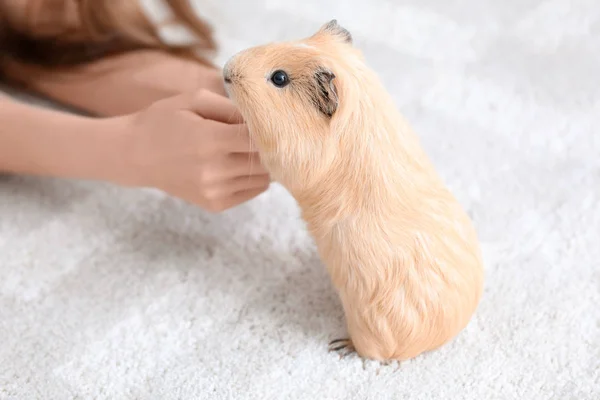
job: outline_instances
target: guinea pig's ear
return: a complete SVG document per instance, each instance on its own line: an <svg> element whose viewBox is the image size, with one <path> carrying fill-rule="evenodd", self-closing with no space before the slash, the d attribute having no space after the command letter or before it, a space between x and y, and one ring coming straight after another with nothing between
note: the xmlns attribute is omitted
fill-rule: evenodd
<svg viewBox="0 0 600 400"><path fill-rule="evenodd" d="M322 26L317 34L321 34L325 33L333 36L345 43L349 44L353 44L353 39L351 33L346 29L340 25L337 20L334 19L327 23Z"/></svg>
<svg viewBox="0 0 600 400"><path fill-rule="evenodd" d="M314 99L319 111L328 117L331 118L337 109L339 101L337 90L334 83L335 76L332 71L325 69L319 69L314 74L315 87L314 90Z"/></svg>

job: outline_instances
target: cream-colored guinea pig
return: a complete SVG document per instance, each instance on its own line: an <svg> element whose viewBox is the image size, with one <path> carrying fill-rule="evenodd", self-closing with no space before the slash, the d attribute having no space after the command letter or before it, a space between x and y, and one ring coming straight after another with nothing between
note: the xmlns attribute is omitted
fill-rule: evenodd
<svg viewBox="0 0 600 400"><path fill-rule="evenodd" d="M349 337L330 342L331 350L356 351L361 357L384 361L409 359L447 343L467 325L476 309L482 293L484 275L477 235L469 218L437 174L415 135L402 117L377 76L366 64L361 54L353 45L350 33L332 20L312 36L302 40L258 46L238 53L227 62L223 71L228 92L244 117L265 167L296 199L343 304Z"/></svg>

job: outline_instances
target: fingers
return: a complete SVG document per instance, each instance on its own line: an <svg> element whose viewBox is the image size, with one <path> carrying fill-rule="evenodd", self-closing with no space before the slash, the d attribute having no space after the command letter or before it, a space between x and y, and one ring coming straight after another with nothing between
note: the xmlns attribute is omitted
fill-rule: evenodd
<svg viewBox="0 0 600 400"><path fill-rule="evenodd" d="M238 205L255 197L264 192L269 188L271 181L269 175L255 175L238 177L219 184L201 187L199 190L192 190L188 185L164 187L165 191L188 202L199 206L206 210L213 212L220 212Z"/></svg>
<svg viewBox="0 0 600 400"><path fill-rule="evenodd" d="M223 78L223 76L220 69L218 73L212 74L205 79L201 82L200 86L220 95L226 97L228 97Z"/></svg>
<svg viewBox="0 0 600 400"><path fill-rule="evenodd" d="M196 200L194 202L211 211L220 211L239 203L247 196L253 197L267 189L271 182L270 176L261 164L257 154L235 154L215 159L204 165L198 172L198 178L194 185L197 190L193 190Z"/></svg>
<svg viewBox="0 0 600 400"><path fill-rule="evenodd" d="M224 210L234 207L250 200L256 197L264 192L267 188L266 187L263 189L258 189L250 190L239 192L230 197L227 202L223 204Z"/></svg>
<svg viewBox="0 0 600 400"><path fill-rule="evenodd" d="M218 200L229 196L233 193L265 186L267 186L271 183L270 175L265 173L249 175L251 174L236 175L226 178L216 175L213 177L206 173L201 178L199 184L201 195L212 200Z"/></svg>
<svg viewBox="0 0 600 400"><path fill-rule="evenodd" d="M201 183L204 185L211 185L228 180L240 177L245 177L259 175L268 175L268 172L260 162L259 153L239 153L230 155L217 159L213 159L210 164L205 164L201 170Z"/></svg>
<svg viewBox="0 0 600 400"><path fill-rule="evenodd" d="M242 116L237 107L230 99L224 96L208 90L201 90L193 94L189 105L189 109L203 117L203 118L220 122L227 124L242 124L244 121Z"/></svg>
<svg viewBox="0 0 600 400"><path fill-rule="evenodd" d="M231 163L231 169L233 176L254 175L267 175L269 174L266 168L261 163L259 153L241 153L231 154L228 158L228 162Z"/></svg>
<svg viewBox="0 0 600 400"><path fill-rule="evenodd" d="M214 203L208 207L208 210L214 212L221 212L242 204L256 197L261 194L268 189L268 185L264 187L261 187L240 191L233 194L229 197L218 203Z"/></svg>
<svg viewBox="0 0 600 400"><path fill-rule="evenodd" d="M220 212L236 206L257 196L267 190L270 184L270 179L268 175L260 175L256 176L248 176L236 178L215 186L204 188L200 197L191 202L198 204L205 209L212 212Z"/></svg>
<svg viewBox="0 0 600 400"><path fill-rule="evenodd" d="M168 106L190 111L194 114L202 117L204 125L202 134L196 135L199 141L198 148L204 148L207 143L211 143L214 150L227 153L242 153L255 152L256 150L250 139L248 128L236 106L228 98L207 90L201 90L192 94L185 94L169 99ZM190 120L190 124L195 124L195 120Z"/></svg>
<svg viewBox="0 0 600 400"><path fill-rule="evenodd" d="M239 124L231 125L212 120L206 120L206 131L211 133L211 139L215 145L215 149L227 153L252 153L256 152L256 149L250 138L248 128L246 124ZM203 136L198 138L205 142L207 138Z"/></svg>
<svg viewBox="0 0 600 400"><path fill-rule="evenodd" d="M206 188L205 192L205 196L209 204L210 204L214 207L222 207L229 208L231 204L236 203L236 199L240 199L240 193L244 193L255 192L260 193L266 190L269 186L271 182L269 175L263 174L265 175L239 176L234 178Z"/></svg>
<svg viewBox="0 0 600 400"><path fill-rule="evenodd" d="M271 181L269 175L263 174L264 175L243 176L235 178L227 182L223 187L223 193L230 196L236 193L242 192L250 190L260 189L262 188L264 190L270 186Z"/></svg>
<svg viewBox="0 0 600 400"><path fill-rule="evenodd" d="M197 179L185 180L178 183L171 181L163 186L163 190L175 196L197 205L211 212L219 212L237 205L254 197L267 190L271 183L271 177L267 174L248 174L247 169L243 175L235 175L230 178L220 178L218 173L213 176L207 175L205 167ZM218 165L214 170L219 171Z"/></svg>

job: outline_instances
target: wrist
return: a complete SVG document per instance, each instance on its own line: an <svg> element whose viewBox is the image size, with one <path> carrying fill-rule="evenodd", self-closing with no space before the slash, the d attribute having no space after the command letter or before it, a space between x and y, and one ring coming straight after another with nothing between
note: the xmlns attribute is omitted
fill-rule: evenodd
<svg viewBox="0 0 600 400"><path fill-rule="evenodd" d="M73 122L73 129L68 130L63 138L64 142L62 146L65 152L64 170L57 173L62 176L70 178L103 181L119 184L127 183L129 173L127 159L128 131L125 117L114 117L112 118L83 118Z"/></svg>

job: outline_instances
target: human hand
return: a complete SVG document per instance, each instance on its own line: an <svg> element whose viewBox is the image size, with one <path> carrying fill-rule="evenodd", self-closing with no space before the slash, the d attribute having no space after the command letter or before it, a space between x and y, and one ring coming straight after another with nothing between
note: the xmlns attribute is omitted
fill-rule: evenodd
<svg viewBox="0 0 600 400"><path fill-rule="evenodd" d="M223 211L247 201L263 192L269 187L270 179L249 139L247 128L235 106L225 97L204 89L192 94L185 94L159 101L142 111L123 117L127 134L126 156L129 171L123 175L123 183L128 185L154 187L213 212Z"/></svg>

